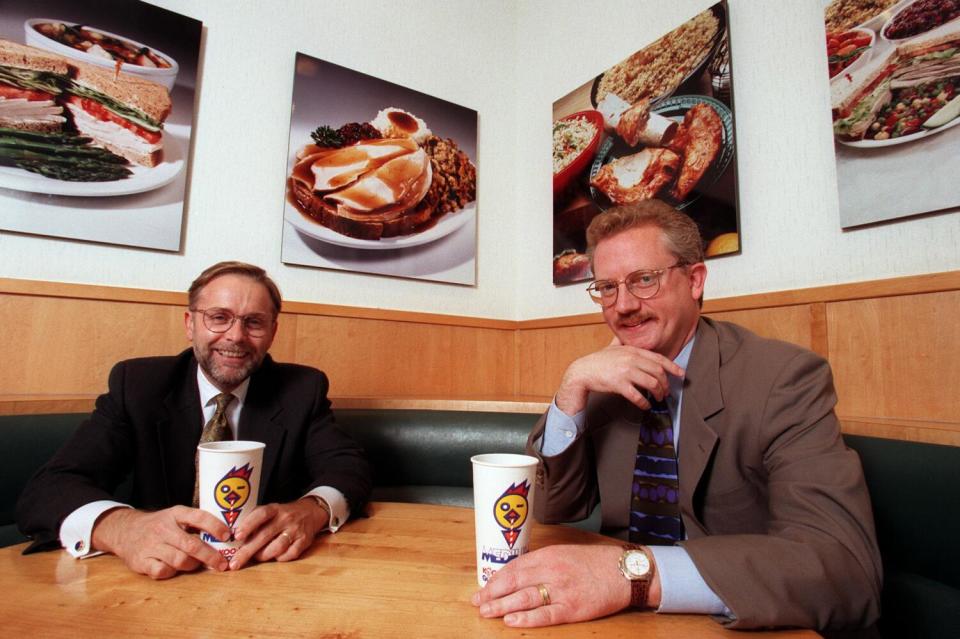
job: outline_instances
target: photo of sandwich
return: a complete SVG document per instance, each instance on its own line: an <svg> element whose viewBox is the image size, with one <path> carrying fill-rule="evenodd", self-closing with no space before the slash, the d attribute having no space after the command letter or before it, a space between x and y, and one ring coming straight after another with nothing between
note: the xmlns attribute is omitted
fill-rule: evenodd
<svg viewBox="0 0 960 639"><path fill-rule="evenodd" d="M719 2L694 15L670 31L642 47L553 103L553 239L553 283L563 284L587 280L593 277L586 256L586 229L595 216L607 208L658 198L684 211L697 222L706 244L719 237L737 238L719 245L710 257L741 252L736 184L736 148L726 3Z"/></svg>
<svg viewBox="0 0 960 639"><path fill-rule="evenodd" d="M129 178L132 172L114 165L131 163L152 169L163 160L163 122L170 113L172 105L168 90L160 84L116 70L111 71L34 47L0 39L0 116L0 128L51 134L65 132L77 137L7 135L3 144L7 154L0 159L4 165L40 174L48 178L79 182L110 181ZM64 158L73 158L66 168Z"/></svg>
<svg viewBox="0 0 960 639"><path fill-rule="evenodd" d="M828 79L835 150L841 226L845 229L960 206L952 169L960 139L960 47L960 19L955 19L952 0L905 0L882 11L878 6L866 12L870 17L854 27L866 43L857 51L857 59ZM836 10L824 16L829 51L831 18L838 16ZM834 2L829 6L835 8L842 3Z"/></svg>
<svg viewBox="0 0 960 639"><path fill-rule="evenodd" d="M95 3L78 3L71 0L8 0L0 14L0 230L28 234L169 251L181 249L189 156L194 130L194 113L202 24L196 20L140 0L99 0Z"/></svg>
<svg viewBox="0 0 960 639"><path fill-rule="evenodd" d="M296 60L283 219L282 259L286 263L474 285L476 276L476 234L478 173L476 165L477 112L298 52Z"/></svg>

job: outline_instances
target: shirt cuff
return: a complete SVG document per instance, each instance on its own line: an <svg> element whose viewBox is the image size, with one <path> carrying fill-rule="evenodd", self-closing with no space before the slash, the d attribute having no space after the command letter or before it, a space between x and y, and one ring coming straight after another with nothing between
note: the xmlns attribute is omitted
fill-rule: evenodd
<svg viewBox="0 0 960 639"><path fill-rule="evenodd" d="M663 613L686 613L731 616L731 612L705 582L685 549L679 546L647 546L648 550L653 554L661 584L661 604L657 611Z"/></svg>
<svg viewBox="0 0 960 639"><path fill-rule="evenodd" d="M311 496L319 499L325 503L329 509L330 516L327 528L325 529L334 534L349 518L350 512L348 503L346 497L338 490L329 486L319 486L308 492L306 496Z"/></svg>
<svg viewBox="0 0 960 639"><path fill-rule="evenodd" d="M62 523L59 532L60 544L75 558L84 558L96 556L104 552L92 550L92 533L94 526L101 515L108 511L118 507L131 508L131 506L110 500L99 500L87 504L77 509L68 515Z"/></svg>
<svg viewBox="0 0 960 639"><path fill-rule="evenodd" d="M558 408L554 400L548 408L540 451L546 456L555 456L565 451L582 431L585 411L581 411L571 417Z"/></svg>

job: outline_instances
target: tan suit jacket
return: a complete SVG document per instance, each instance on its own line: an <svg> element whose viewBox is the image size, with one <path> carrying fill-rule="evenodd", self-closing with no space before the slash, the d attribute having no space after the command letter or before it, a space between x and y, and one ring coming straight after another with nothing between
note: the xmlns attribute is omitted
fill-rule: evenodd
<svg viewBox="0 0 960 639"><path fill-rule="evenodd" d="M681 514L688 539L682 543L704 579L735 616L721 621L733 628L792 626L820 629L866 627L878 619L882 576L870 502L858 456L843 444L834 410L836 398L828 363L813 353L788 343L764 339L734 324L701 318L684 380L678 452ZM546 458L531 445L543 435L544 417L529 436L528 451L540 458L534 507L537 518L544 522L572 521L587 518L599 501L604 533L626 538L629 516L629 502L641 411L619 395L593 393L588 402L585 433L560 455Z"/></svg>

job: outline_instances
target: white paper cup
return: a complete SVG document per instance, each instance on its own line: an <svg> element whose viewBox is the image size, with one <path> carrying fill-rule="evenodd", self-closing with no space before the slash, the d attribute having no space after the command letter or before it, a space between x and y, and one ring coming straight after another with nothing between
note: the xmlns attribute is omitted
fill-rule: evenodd
<svg viewBox="0 0 960 639"><path fill-rule="evenodd" d="M201 532L201 538L219 551L229 561L241 544L233 539L233 532L247 514L257 506L263 454L265 443L250 441L221 441L198 444L199 507L221 520L230 528L231 534L228 540L220 541L205 532Z"/></svg>
<svg viewBox="0 0 960 639"><path fill-rule="evenodd" d="M534 480L538 460L531 456L515 454L484 454L472 456L476 541L477 571L478 584L483 587L491 576L510 561L529 550L529 535L533 522L532 510L534 494Z"/></svg>

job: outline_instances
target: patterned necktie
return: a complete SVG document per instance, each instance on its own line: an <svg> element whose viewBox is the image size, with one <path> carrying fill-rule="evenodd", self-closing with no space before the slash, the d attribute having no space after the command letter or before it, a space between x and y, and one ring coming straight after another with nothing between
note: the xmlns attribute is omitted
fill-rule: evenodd
<svg viewBox="0 0 960 639"><path fill-rule="evenodd" d="M632 543L651 545L671 545L683 538L683 525L680 517L677 455L673 441L672 419L665 403L652 400L652 409L645 413L641 425L632 488L629 539Z"/></svg>
<svg viewBox="0 0 960 639"><path fill-rule="evenodd" d="M199 444L232 439L232 435L226 414L226 409L235 397L230 393L221 393L215 396L216 408L214 414L204 427L200 437ZM199 507L199 469L198 464L199 452L195 459L195 484L193 498L193 507Z"/></svg>

